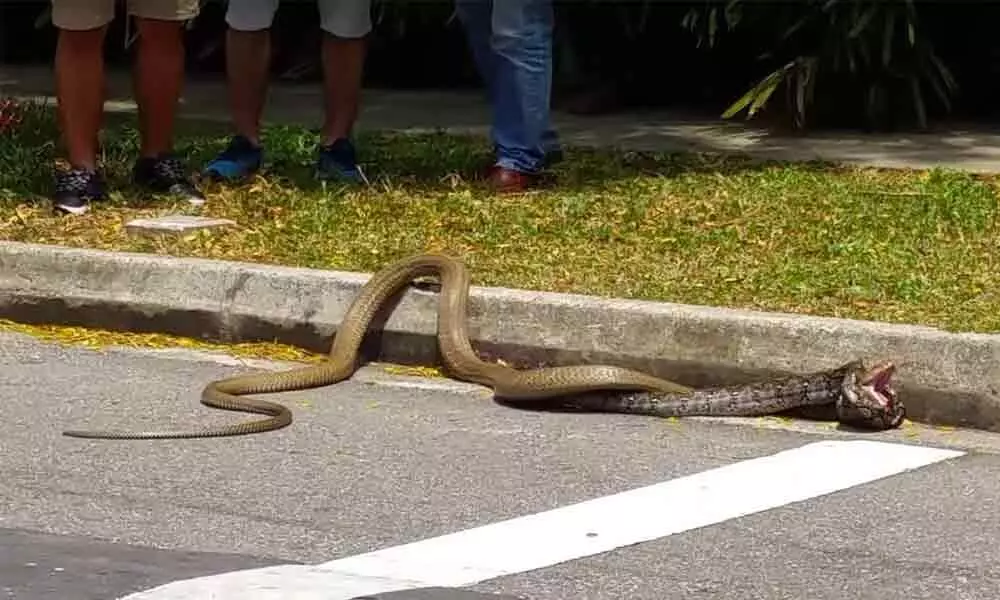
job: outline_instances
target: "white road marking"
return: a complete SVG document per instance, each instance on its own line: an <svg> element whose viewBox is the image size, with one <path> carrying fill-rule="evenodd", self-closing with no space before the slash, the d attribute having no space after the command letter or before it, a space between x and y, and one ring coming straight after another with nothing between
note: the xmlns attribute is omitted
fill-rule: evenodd
<svg viewBox="0 0 1000 600"><path fill-rule="evenodd" d="M127 596L121 600L345 600L363 595L432 586L461 587L499 577L525 572L714 524L840 491L965 454L961 451L864 440L824 441L605 497L424 540L310 566L290 565L240 571L174 582Z"/></svg>

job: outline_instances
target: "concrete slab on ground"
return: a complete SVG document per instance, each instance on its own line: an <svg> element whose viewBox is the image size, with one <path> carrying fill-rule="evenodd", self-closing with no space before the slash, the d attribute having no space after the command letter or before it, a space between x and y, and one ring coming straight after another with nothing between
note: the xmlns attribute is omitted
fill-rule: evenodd
<svg viewBox="0 0 1000 600"><path fill-rule="evenodd" d="M179 214L173 214L152 218L134 219L125 223L126 230L133 234L140 235L179 235L204 229L211 229L231 226L237 224L233 221L228 219L213 218Z"/></svg>

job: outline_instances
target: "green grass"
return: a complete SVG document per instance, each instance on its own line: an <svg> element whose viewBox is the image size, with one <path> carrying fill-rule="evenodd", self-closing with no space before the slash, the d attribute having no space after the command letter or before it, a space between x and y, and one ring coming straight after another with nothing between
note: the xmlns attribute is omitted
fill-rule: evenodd
<svg viewBox="0 0 1000 600"><path fill-rule="evenodd" d="M440 134L414 135L360 134L359 151L372 185L368 190L321 186L309 178L316 133L293 127L270 127L266 133L271 166L260 178L239 187L206 186L209 201L201 210L141 197L126 182L137 139L132 117L114 119L104 134L104 163L116 192L108 203L81 218L54 216L46 200L57 132L48 111L29 107L23 127L0 138L0 239L372 272L407 254L431 250L448 252L468 261L476 285L490 285L936 325L955 330L1000 330L997 253L1000 237L997 180L955 172L887 171L816 164L760 164L741 159L688 154L665 155L573 149L555 170L552 188L512 197L492 196L474 176L490 150L483 139ZM127 235L123 223L133 218L181 211L234 219L239 227L178 238L148 239ZM179 134L178 149L197 167L225 142L225 126L187 123Z"/></svg>

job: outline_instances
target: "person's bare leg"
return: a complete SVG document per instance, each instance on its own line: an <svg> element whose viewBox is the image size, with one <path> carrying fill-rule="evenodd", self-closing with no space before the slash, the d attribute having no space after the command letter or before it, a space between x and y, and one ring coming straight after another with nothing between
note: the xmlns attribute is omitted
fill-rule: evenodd
<svg viewBox="0 0 1000 600"><path fill-rule="evenodd" d="M173 155L173 147L177 109L184 82L184 21L137 17L139 48L133 76L135 95L138 106L141 139L140 154L133 171L133 181L154 192L167 193L184 198L192 204L203 204L205 197L184 172L182 161Z"/></svg>
<svg viewBox="0 0 1000 600"><path fill-rule="evenodd" d="M59 122L68 159L73 167L95 170L98 145L98 135L102 121L105 87L103 45L107 26L89 30L59 30L55 61L56 91Z"/></svg>
<svg viewBox="0 0 1000 600"><path fill-rule="evenodd" d="M240 31L229 28L227 32L226 45L226 64L230 107L234 127L237 133L245 137L256 145L260 145L260 122L266 98L269 80L270 50L270 30L250 31Z"/></svg>
<svg viewBox="0 0 1000 600"><path fill-rule="evenodd" d="M135 97L138 105L139 126L141 135L140 156L153 157L172 149L177 107L183 86L184 66L183 22L143 18L137 18L139 41L138 53L133 76Z"/></svg>
<svg viewBox="0 0 1000 600"><path fill-rule="evenodd" d="M322 56L324 75L325 119L321 132L321 144L328 145L341 138L349 137L355 123L359 110L367 42L366 38L349 39L336 37L328 33L324 33Z"/></svg>

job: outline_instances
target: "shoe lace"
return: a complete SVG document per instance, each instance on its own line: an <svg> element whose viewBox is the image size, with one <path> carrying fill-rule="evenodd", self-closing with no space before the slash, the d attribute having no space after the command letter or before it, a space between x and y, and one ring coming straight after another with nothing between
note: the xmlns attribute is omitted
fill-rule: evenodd
<svg viewBox="0 0 1000 600"><path fill-rule="evenodd" d="M153 170L156 175L164 180L176 183L186 183L185 169L178 158L174 157L165 157L153 164Z"/></svg>
<svg viewBox="0 0 1000 600"><path fill-rule="evenodd" d="M60 172L56 178L55 185L55 191L58 193L83 193L89 191L92 186L96 183L94 180L96 176L93 172L83 169L72 169Z"/></svg>

